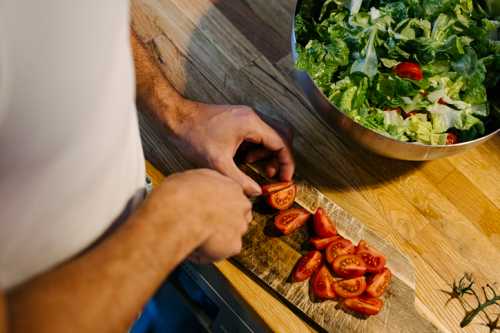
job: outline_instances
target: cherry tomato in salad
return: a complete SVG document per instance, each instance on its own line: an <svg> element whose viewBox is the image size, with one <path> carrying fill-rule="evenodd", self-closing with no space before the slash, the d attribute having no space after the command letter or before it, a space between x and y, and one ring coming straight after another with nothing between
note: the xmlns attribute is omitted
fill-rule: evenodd
<svg viewBox="0 0 500 333"><path fill-rule="evenodd" d="M377 298L372 298L361 296L363 297L359 297L349 298L344 300L343 305L348 309L355 312L360 314L369 316L378 314L381 310L383 306L383 301Z"/></svg>
<svg viewBox="0 0 500 333"><path fill-rule="evenodd" d="M282 212L275 216L274 221L275 227L284 234L287 235L293 232L303 226L306 222L310 216L310 213L305 210L301 208L293 208Z"/></svg>
<svg viewBox="0 0 500 333"><path fill-rule="evenodd" d="M314 215L314 221L313 225L316 235L324 238L334 236L337 234L335 224L330 219L323 208L319 207Z"/></svg>
<svg viewBox="0 0 500 333"><path fill-rule="evenodd" d="M318 250L322 250L326 248L332 243L335 241L342 239L344 239L342 237L337 235L338 236L327 237L329 238L314 237L309 240L312 245Z"/></svg>
<svg viewBox="0 0 500 333"><path fill-rule="evenodd" d="M374 273L378 273L382 271L386 263L386 259L384 255L378 251L369 246L365 240L361 240L358 245L356 250L356 254L360 256L366 264L367 268L367 272Z"/></svg>
<svg viewBox="0 0 500 333"><path fill-rule="evenodd" d="M284 210L290 208L293 204L295 199L297 188L295 184L281 190L270 193L267 197L267 203L273 208L280 210Z"/></svg>
<svg viewBox="0 0 500 333"><path fill-rule="evenodd" d="M338 281L334 285L334 290L337 295L343 298L349 298L356 297L362 294L366 289L366 280L364 276Z"/></svg>
<svg viewBox="0 0 500 333"><path fill-rule="evenodd" d="M321 265L323 261L323 255L318 251L311 251L305 255L300 259L296 265L292 276L294 281L298 282L303 281L309 278Z"/></svg>
<svg viewBox="0 0 500 333"><path fill-rule="evenodd" d="M368 286L366 292L369 295L373 297L380 297L387 289L390 283L392 276L392 274L388 268L384 268L382 272L375 275L368 280Z"/></svg>
<svg viewBox="0 0 500 333"><path fill-rule="evenodd" d="M311 279L311 285L313 292L315 296L321 299L331 299L337 297L334 291L334 287L335 281L333 277L326 266L323 265L313 276Z"/></svg>
<svg viewBox="0 0 500 333"><path fill-rule="evenodd" d="M423 73L421 68L418 64L410 62L400 62L394 69L395 74L403 78L408 78L414 80L421 80L425 77L423 77Z"/></svg>
<svg viewBox="0 0 500 333"><path fill-rule="evenodd" d="M333 263L334 259L340 255L351 254L355 253L355 247L350 240L344 239L340 239L336 241L335 241L328 246L326 250L326 259L329 264Z"/></svg>
<svg viewBox="0 0 500 333"><path fill-rule="evenodd" d="M447 133L447 135L446 144L449 145L455 144L459 142L458 137L457 135L451 132L449 133Z"/></svg>
<svg viewBox="0 0 500 333"><path fill-rule="evenodd" d="M289 182L281 182L266 184L261 186L262 192L263 195L267 195L271 193L285 189L293 185L293 182L291 181L287 181Z"/></svg>
<svg viewBox="0 0 500 333"><path fill-rule="evenodd" d="M361 257L357 255L353 254L346 254L348 255L343 255L336 257L334 261L332 266L334 271L338 276L346 278L350 278L357 277L361 276L365 274L367 269L366 265Z"/></svg>

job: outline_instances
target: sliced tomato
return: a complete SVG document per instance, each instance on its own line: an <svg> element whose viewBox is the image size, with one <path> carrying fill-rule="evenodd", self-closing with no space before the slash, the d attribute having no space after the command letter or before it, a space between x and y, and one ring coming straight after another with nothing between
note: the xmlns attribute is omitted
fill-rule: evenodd
<svg viewBox="0 0 500 333"><path fill-rule="evenodd" d="M315 296L321 299L331 299L337 297L334 291L334 287L335 281L333 277L326 266L322 266L313 276L311 279L311 285L313 292Z"/></svg>
<svg viewBox="0 0 500 333"><path fill-rule="evenodd" d="M271 193L285 189L293 185L293 182L291 181L287 181L289 182L281 182L266 184L261 186L262 192L263 195L267 195Z"/></svg>
<svg viewBox="0 0 500 333"><path fill-rule="evenodd" d="M386 258L383 254L369 246L365 240L361 240L357 247L356 254L360 256L366 264L367 268L367 272L374 273L378 273L382 272L386 262Z"/></svg>
<svg viewBox="0 0 500 333"><path fill-rule="evenodd" d="M355 253L355 247L350 240L344 239L340 239L336 241L335 241L328 246L326 250L326 259L328 263L333 263L334 259L339 256L342 255L347 254L351 254Z"/></svg>
<svg viewBox="0 0 500 333"><path fill-rule="evenodd" d="M458 136L455 134L451 132L449 133L447 133L447 137L446 144L449 145L455 144L459 142Z"/></svg>
<svg viewBox="0 0 500 333"><path fill-rule="evenodd" d="M339 276L347 278L359 277L365 274L367 269L366 265L361 257L357 255L353 254L349 254L345 255L341 255L335 258L332 266L335 273Z"/></svg>
<svg viewBox="0 0 500 333"><path fill-rule="evenodd" d="M280 210L288 209L293 205L295 198L297 190L296 184L281 190L270 193L267 197L267 203L273 208Z"/></svg>
<svg viewBox="0 0 500 333"><path fill-rule="evenodd" d="M338 236L334 236L326 238L314 237L310 239L310 243L318 250L322 250L326 248L333 242L342 239L342 237L337 235Z"/></svg>
<svg viewBox="0 0 500 333"><path fill-rule="evenodd" d="M374 315L378 314L381 310L383 306L383 301L377 298L359 297L354 297L356 298L351 298L344 300L343 305L348 309L363 315Z"/></svg>
<svg viewBox="0 0 500 333"><path fill-rule="evenodd" d="M300 208L294 208L281 212L275 216L274 221L275 227L284 234L287 235L302 227L310 216L310 213L304 209Z"/></svg>
<svg viewBox="0 0 500 333"><path fill-rule="evenodd" d="M370 278L368 282L368 286L366 292L369 295L373 297L379 297L386 291L389 286L392 276L392 274L388 268L384 268L382 272L377 274Z"/></svg>
<svg viewBox="0 0 500 333"><path fill-rule="evenodd" d="M293 280L297 282L303 281L309 278L321 265L323 261L323 257L320 251L310 251L299 260L295 267L293 275Z"/></svg>
<svg viewBox="0 0 500 333"><path fill-rule="evenodd" d="M325 238L337 235L335 224L330 219L323 208L319 207L316 212L314 216L314 230L317 236Z"/></svg>
<svg viewBox="0 0 500 333"><path fill-rule="evenodd" d="M334 284L334 290L337 295L343 298L349 298L356 297L362 294L366 289L366 280L364 276L355 278L338 281Z"/></svg>
<svg viewBox="0 0 500 333"><path fill-rule="evenodd" d="M425 77L423 77L423 73L421 68L418 64L410 62L403 62L399 64L394 68L394 70L395 74L403 78L408 78L414 80L421 80Z"/></svg>

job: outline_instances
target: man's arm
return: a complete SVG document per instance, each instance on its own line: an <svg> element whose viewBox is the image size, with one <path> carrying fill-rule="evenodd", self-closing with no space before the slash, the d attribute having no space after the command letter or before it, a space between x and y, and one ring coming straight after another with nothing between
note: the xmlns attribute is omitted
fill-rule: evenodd
<svg viewBox="0 0 500 333"><path fill-rule="evenodd" d="M269 177L277 175L284 181L291 180L294 172L294 164L290 146L291 136L285 129L281 136L267 124L250 108L245 106L223 105L209 105L188 100L182 97L170 84L166 79L136 35L132 31L131 40L135 63L138 103L155 116L164 126L184 153L199 166L212 168L233 179L243 187L247 195L252 196L259 195L261 190L259 185L249 177L239 170L234 161L234 156L244 142L253 144L251 149L245 156L247 162L253 162L260 159L267 159L266 170Z"/></svg>
<svg viewBox="0 0 500 333"><path fill-rule="evenodd" d="M80 256L7 292L8 316L10 333L25 332L55 333L62 332L126 332L144 305L176 265L196 249L213 260L218 260L238 253L241 248L241 237L252 217L250 203L243 193L240 186L230 179L210 170L195 170L169 176L159 187L155 189L141 206L129 219L104 241Z"/></svg>
<svg viewBox="0 0 500 333"><path fill-rule="evenodd" d="M194 228L187 228L178 223L163 224L160 220L168 217L164 214L156 213L153 207L146 207L141 209L128 221L106 240L85 254L51 271L25 283L7 293L10 330L16 332L125 332L137 316L144 305L172 269L197 246L203 236L203 232Z"/></svg>
<svg viewBox="0 0 500 333"><path fill-rule="evenodd" d="M6 333L7 331L7 321L6 310L5 297L2 290L0 288L0 333Z"/></svg>

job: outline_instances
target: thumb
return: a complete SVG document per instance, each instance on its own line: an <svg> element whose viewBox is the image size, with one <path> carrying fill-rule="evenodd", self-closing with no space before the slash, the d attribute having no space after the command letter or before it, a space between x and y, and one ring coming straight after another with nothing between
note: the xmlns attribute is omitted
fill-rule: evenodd
<svg viewBox="0 0 500 333"><path fill-rule="evenodd" d="M229 159L219 164L216 168L218 171L237 182L243 189L246 195L253 197L261 195L262 191L260 185L256 182L250 177L240 170L235 163L231 157Z"/></svg>

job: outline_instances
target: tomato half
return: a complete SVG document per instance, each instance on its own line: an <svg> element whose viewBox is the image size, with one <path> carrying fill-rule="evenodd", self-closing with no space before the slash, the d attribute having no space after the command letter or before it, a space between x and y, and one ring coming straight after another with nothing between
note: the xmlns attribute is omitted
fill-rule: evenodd
<svg viewBox="0 0 500 333"><path fill-rule="evenodd" d="M311 251L303 256L297 263L294 270L293 276L293 280L297 282L303 281L309 278L321 265L323 261L323 257L320 251Z"/></svg>
<svg viewBox="0 0 500 333"><path fill-rule="evenodd" d="M447 137L446 142L447 145L455 144L459 142L458 136L456 134L449 132L451 133L447 133Z"/></svg>
<svg viewBox="0 0 500 333"><path fill-rule="evenodd" d="M414 80L421 80L424 78L423 73L421 68L418 64L410 62L403 62L399 64L394 68L394 70L395 74L403 78L408 78Z"/></svg>
<svg viewBox="0 0 500 333"><path fill-rule="evenodd" d="M361 240L358 245L356 253L357 255L361 256L367 267L367 272L373 273L377 273L382 272L386 262L386 258L383 254L369 246L365 240Z"/></svg>
<svg viewBox="0 0 500 333"><path fill-rule="evenodd" d="M337 256L333 262L333 269L335 273L339 276L347 278L359 277L365 274L367 269L366 265L361 257L357 255L353 254L349 254L345 255Z"/></svg>
<svg viewBox="0 0 500 333"><path fill-rule="evenodd" d="M316 249L321 250L326 248L333 242L342 239L342 237L337 235L338 236L334 236L326 238L314 237L310 239L310 242Z"/></svg>
<svg viewBox="0 0 500 333"><path fill-rule="evenodd" d="M326 250L326 259L328 263L332 263L337 256L347 254L351 254L355 253L355 247L350 240L345 239L341 239L336 241L335 241L328 246Z"/></svg>
<svg viewBox="0 0 500 333"><path fill-rule="evenodd" d="M267 203L273 208L280 210L288 209L293 205L295 198L297 190L296 184L281 190L270 193L267 197Z"/></svg>
<svg viewBox="0 0 500 333"><path fill-rule="evenodd" d="M389 286L392 276L392 274L388 268L384 268L382 272L375 275L368 280L368 286L366 292L369 295L373 297L379 297L386 291Z"/></svg>
<svg viewBox="0 0 500 333"><path fill-rule="evenodd" d="M274 221L275 227L284 234L287 235L298 229L304 225L308 219L311 214L304 209L300 208L294 208L281 212L275 216Z"/></svg>
<svg viewBox="0 0 500 333"><path fill-rule="evenodd" d="M311 285L313 292L315 296L321 299L331 299L336 297L336 295L333 288L334 288L335 281L333 277L326 266L322 266L313 276L311 279Z"/></svg>
<svg viewBox="0 0 500 333"><path fill-rule="evenodd" d="M261 186L262 192L263 195L267 195L271 193L285 189L293 185L293 182L291 181L287 181L289 182L281 182L266 184Z"/></svg>
<svg viewBox="0 0 500 333"><path fill-rule="evenodd" d="M334 284L334 290L337 295L344 298L349 298L356 297L362 294L366 289L366 280L364 276L355 278L338 281Z"/></svg>
<svg viewBox="0 0 500 333"><path fill-rule="evenodd" d="M383 301L377 298L359 297L354 297L356 298L351 298L344 300L343 305L348 309L363 315L374 315L378 314L381 310L383 306Z"/></svg>
<svg viewBox="0 0 500 333"><path fill-rule="evenodd" d="M325 238L337 235L335 224L329 218L323 208L319 207L316 212L314 216L314 230L317 236Z"/></svg>

